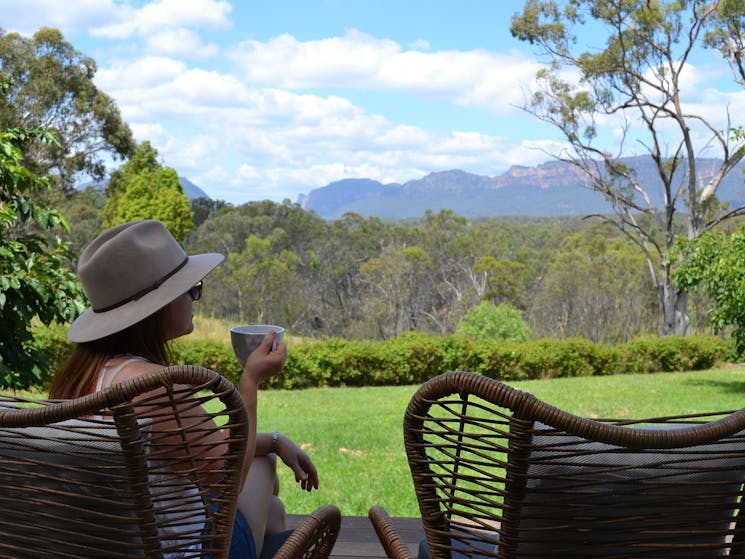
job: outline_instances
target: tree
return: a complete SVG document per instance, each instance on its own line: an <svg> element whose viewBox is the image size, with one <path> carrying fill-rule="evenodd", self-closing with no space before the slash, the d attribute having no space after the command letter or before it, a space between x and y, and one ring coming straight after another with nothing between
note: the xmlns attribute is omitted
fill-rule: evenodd
<svg viewBox="0 0 745 559"><path fill-rule="evenodd" d="M32 345L32 321L36 316L45 326L55 322L65 323L74 319L83 309L83 292L74 274L66 265L71 256L68 246L59 240L49 245L37 233L24 231L39 229L48 231L59 227L69 232L69 225L64 216L54 209L47 207L36 200L40 192L50 187L48 180L34 174L23 165L24 147L31 141L57 142L56 137L42 130L8 129L0 133L0 315L0 385L5 388L26 388L42 379L45 363L42 353Z"/></svg>
<svg viewBox="0 0 745 559"><path fill-rule="evenodd" d="M482 297L493 304L510 303L524 309L524 299L523 295L525 284L524 278L526 266L519 262L515 262L505 259L497 259L489 255L481 258L473 267L474 272L483 276L484 280Z"/></svg>
<svg viewBox="0 0 745 559"><path fill-rule="evenodd" d="M190 206L193 216L194 227L197 228L208 219L221 210L231 206L228 202L221 200L214 200L203 197L198 197L190 201Z"/></svg>
<svg viewBox="0 0 745 559"><path fill-rule="evenodd" d="M109 227L125 222L143 219L156 219L162 221L178 241L183 243L189 235L193 227L193 220L189 202L179 182L177 173L174 169L162 166L157 160L157 151L146 141L138 146L133 156L113 173L107 191L107 201L102 214L104 226Z"/></svg>
<svg viewBox="0 0 745 559"><path fill-rule="evenodd" d="M501 340L517 342L528 341L532 335L529 327L522 317L522 312L510 304L501 304L496 306L488 302L482 302L468 311L459 325L456 332L474 339L486 341L493 340Z"/></svg>
<svg viewBox="0 0 745 559"><path fill-rule="evenodd" d="M68 190L74 185L76 175L82 172L99 181L105 177L105 157L124 158L134 151L135 144L129 127L122 120L117 106L110 97L96 88L92 80L97 68L93 60L74 49L56 29L42 28L30 38L0 30L0 77L13 80L7 94L0 99L0 129L16 128L25 129L54 129L59 140L52 144L36 138L29 140L24 147L27 167L37 174L51 178L54 185L58 184Z"/></svg>
<svg viewBox="0 0 745 559"><path fill-rule="evenodd" d="M742 42L744 28L734 23L727 29L729 40L716 40L711 34L730 13L744 14L739 1L567 0L560 9L555 1L529 0L521 12L512 17L511 34L532 44L551 59L551 65L537 74L538 87L524 109L560 130L568 144L566 150L554 156L576 166L591 188L601 193L613 204L614 214L596 217L614 224L643 252L660 308L660 332L664 335L685 333L688 323L687 292L672 281L673 267L670 252L678 233L692 240L726 220L745 213L745 207L728 208L715 203L715 194L722 180L745 155L742 138L720 129L685 103L681 82L695 48L706 47L717 49L725 61L731 62L737 81L745 80L745 67L737 62L741 52L728 50L731 41ZM651 158L657 178L647 183L622 161L630 142ZM587 24L596 27L596 36L608 37L604 48L583 51L576 39ZM613 153L603 146L603 124L610 122L621 132ZM699 169L698 158L704 149L714 150L719 162L714 168ZM685 231L677 230L677 216L685 214ZM660 186L662 193L662 204L654 203L654 192ZM579 81L570 81L570 74L579 75Z"/></svg>
<svg viewBox="0 0 745 559"><path fill-rule="evenodd" d="M69 196L57 194L54 204L67 218L71 226L71 233L61 236L69 242L73 254L79 255L87 244L101 232L103 228L101 218L101 212L106 202L105 193L100 189L93 186L89 186L84 189L78 190Z"/></svg>
<svg viewBox="0 0 745 559"><path fill-rule="evenodd" d="M710 231L693 240L680 240L675 248L688 256L675 271L675 278L681 287L688 289L701 287L710 295L710 303L707 313L708 320L717 332L721 332L728 326L734 326L732 335L736 355L740 356L745 355L745 281L745 227L728 236L720 231Z"/></svg>
<svg viewBox="0 0 745 559"><path fill-rule="evenodd" d="M645 273L643 256L624 238L610 238L591 228L586 233L567 236L559 250L555 251L541 277L539 287L531 297L532 307L527 315L537 336L561 338L581 336L598 343L624 343L631 337L647 330L649 324L654 324L655 309L653 294L649 287L649 277Z"/></svg>
<svg viewBox="0 0 745 559"><path fill-rule="evenodd" d="M425 291L423 287L424 280L431 275L432 262L430 256L418 246L398 248L391 246L385 248L379 256L369 259L360 266L360 281L367 289L362 304L367 317L383 339L398 336L404 332L422 330L422 325L430 319Z"/></svg>
<svg viewBox="0 0 745 559"><path fill-rule="evenodd" d="M251 235L246 239L244 251L239 254L233 253L228 255L226 266L230 274L226 280L235 290L239 321L280 324L293 328L293 319L298 315L297 307L303 306L298 291L293 284L293 273L299 264L299 259L291 250L281 250L276 256L272 254L272 238L262 239Z"/></svg>
<svg viewBox="0 0 745 559"><path fill-rule="evenodd" d="M421 280L429 280L429 286L422 286L429 296L426 312L441 334L445 335L453 332L465 312L477 302L484 283L483 275L474 270L474 264L479 258L479 252L484 249L484 245L488 245L490 250L498 250L495 245L491 245L488 239L475 237L466 219L451 210L441 210L437 213L427 210L421 222L421 226L416 228L414 242L428 254L431 262L431 275Z"/></svg>
<svg viewBox="0 0 745 559"><path fill-rule="evenodd" d="M360 267L369 260L378 256L385 247L392 244L392 226L375 217L365 218L349 211L340 219L327 224L321 222L316 228L305 227L306 237L313 247L298 254L304 254L305 266L304 274L307 279L308 293L306 297L310 304L309 325L313 334L333 335L354 338L377 336L378 330L371 331L368 327L364 293L366 288L360 278Z"/></svg>

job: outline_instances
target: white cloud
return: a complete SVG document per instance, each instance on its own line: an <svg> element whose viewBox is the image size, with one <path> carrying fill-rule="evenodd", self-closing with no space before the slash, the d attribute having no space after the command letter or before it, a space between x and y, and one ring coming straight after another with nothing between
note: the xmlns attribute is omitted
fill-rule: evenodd
<svg viewBox="0 0 745 559"><path fill-rule="evenodd" d="M149 139L168 166L176 168L214 197L237 203L264 197L297 199L298 195L337 180L350 177L366 177L385 182L403 182L423 176L431 171L458 168L481 174L496 175L512 164L526 161L526 147L515 148L506 138L475 132L442 132L396 122L367 110L338 95L319 95L273 88L258 88L234 75L190 67L185 63L166 57L150 56L106 67L99 73L99 86L114 96L139 141ZM536 150L534 160L542 161L547 158Z"/></svg>
<svg viewBox="0 0 745 559"><path fill-rule="evenodd" d="M197 33L185 28L178 29L166 29L161 32L149 36L146 43L148 51L159 54L171 56L181 56L193 59L204 59L216 55L219 51L219 46L216 44L204 44L201 38Z"/></svg>
<svg viewBox="0 0 745 559"><path fill-rule="evenodd" d="M299 194L343 178L366 177L384 182L405 182L435 171L457 168L494 177L513 165L534 165L545 161L562 147L554 129L519 111L538 68L533 57L521 51L500 52L482 49L434 51L428 37L404 46L399 42L353 30L342 36L301 41L286 33L267 40L245 40L257 31L236 25L244 42L230 46L221 31L231 28L232 7L227 0L27 0L20 9L18 1L0 0L4 28L17 30L49 25L77 32L89 29L99 70L95 83L115 100L138 140L150 140L165 164L175 168L214 197L238 203L253 199L296 199ZM712 118L721 127L726 106L734 116L745 113L745 91L728 91L709 65L691 66L683 76L687 110ZM618 146L619 119L604 118L603 140ZM405 122L388 105L402 99L420 111ZM444 115L426 113L425 107L443 108ZM471 125L454 120L465 113ZM364 104L374 97L374 106Z"/></svg>
<svg viewBox="0 0 745 559"><path fill-rule="evenodd" d="M186 63L166 57L149 56L132 61L119 62L107 67L100 68L95 77L96 84L103 90L118 97L126 92L152 88L162 84L171 82L179 78L187 69Z"/></svg>
<svg viewBox="0 0 745 559"><path fill-rule="evenodd" d="M229 2L222 0L160 0L146 4L141 8L137 9L127 4L119 4L116 20L91 30L91 35L113 39L124 39L133 35L148 36L160 33L165 29L191 28L217 30L230 28L231 24L229 18L232 8Z"/></svg>
<svg viewBox="0 0 745 559"><path fill-rule="evenodd" d="M463 51L445 51L429 53L413 50L404 51L396 42L386 39L377 39L364 33L354 30L341 37L302 42L289 35L282 35L264 43L254 40L242 42L229 54L249 83L293 90L340 87L371 91L406 92L426 98L446 100L462 105L486 108L494 112L504 112L523 100L523 85L531 81L538 68L532 58L518 52L500 54L481 50Z"/></svg>
<svg viewBox="0 0 745 559"><path fill-rule="evenodd" d="M1 28L17 31L25 35L31 35L42 26L60 28L64 33L81 31L108 21L115 17L120 9L112 0L70 0L61 4L60 0L26 0L22 3L17 0L0 0L0 13L2 17Z"/></svg>

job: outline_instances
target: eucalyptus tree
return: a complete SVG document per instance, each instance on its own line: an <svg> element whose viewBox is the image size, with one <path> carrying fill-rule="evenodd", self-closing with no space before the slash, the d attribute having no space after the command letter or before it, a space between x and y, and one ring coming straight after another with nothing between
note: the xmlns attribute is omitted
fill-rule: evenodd
<svg viewBox="0 0 745 559"><path fill-rule="evenodd" d="M463 217L450 210L441 210L437 213L427 210L421 222L412 228L413 242L424 249L431 259L431 276L421 279L429 283L428 289L431 294L429 307L425 311L440 334L449 334L454 331L464 314L479 301L484 282L483 274L474 268L484 251L490 251L496 249L497 243L490 244L488 239L474 237L472 225Z"/></svg>
<svg viewBox="0 0 745 559"><path fill-rule="evenodd" d="M213 200L209 198L199 197L192 200L190 203L193 216L194 227L197 228L208 219L212 217L225 208L229 207L229 203L223 200Z"/></svg>
<svg viewBox="0 0 745 559"><path fill-rule="evenodd" d="M619 343L655 328L654 292L649 288L649 278L643 266L644 257L623 237L611 238L593 234L593 229L583 232L564 237L562 248L551 258L536 290L530 299L527 317L536 335L560 338L581 336L596 342Z"/></svg>
<svg viewBox="0 0 745 559"><path fill-rule="evenodd" d="M297 277L294 273L299 266L299 258L292 251L285 249L274 251L272 239L268 238L261 239L252 235L246 239L244 252L228 254L226 267L229 274L225 281L233 287L237 295L236 301L238 321L281 324L297 332L297 321L302 315L303 300L301 291L296 284Z"/></svg>
<svg viewBox="0 0 745 559"><path fill-rule="evenodd" d="M743 84L745 69L740 59L744 27L739 24L745 9L740 1L688 0L665 1L631 0L529 0L512 19L511 34L536 46L540 54L548 57L551 63L537 74L537 87L523 108L561 132L567 147L553 155L578 167L588 185L611 201L613 213L597 217L612 223L635 243L644 256L657 298L660 317L659 331L664 335L685 333L689 321L686 290L674 283L670 251L679 233L692 240L727 219L745 213L743 205L731 208L714 203L722 180L745 156L742 134L732 134L726 105L703 113L684 87L686 74L692 71L691 59L700 48L713 48L709 61L731 62L736 82ZM638 174L624 160L624 156L644 154L653 162L655 178L650 180ZM591 26L594 37L604 37L605 44L586 47L579 41ZM719 162L713 167L702 169L697 162L705 150ZM613 127L619 138L609 143L604 135L604 126ZM685 215L685 229L677 230L677 215ZM731 24L721 34L714 33L725 21ZM657 189L662 192L661 201L654 200Z"/></svg>
<svg viewBox="0 0 745 559"><path fill-rule="evenodd" d="M360 268L365 262L378 257L385 248L395 244L395 227L376 217L365 218L355 212L347 212L339 219L327 223L322 235L314 239L314 245L311 255L311 266L307 270L309 282L315 287L314 313L311 325L312 333L362 339L370 334L366 322L369 309L365 308L364 297L365 291L360 278Z"/></svg>
<svg viewBox="0 0 745 559"><path fill-rule="evenodd" d="M372 326L368 337L379 337L385 339L397 336L408 331L423 331L428 329L430 302L428 298L429 291L425 289L426 279L431 276L432 260L429 254L418 246L400 247L388 246L376 257L369 259L360 266L359 281L364 285L363 306L365 313L365 322Z"/></svg>
<svg viewBox="0 0 745 559"><path fill-rule="evenodd" d="M112 98L97 88L93 81L97 68L94 60L78 51L56 29L42 28L29 38L0 29L0 77L12 80L8 94L0 98L0 128L54 129L59 141L53 144L31 140L24 148L26 166L35 173L50 178L53 185L59 185L68 190L73 186L79 172L98 180L103 179L106 173L106 159L124 159L133 152L135 145L130 129L122 119L118 108Z"/></svg>

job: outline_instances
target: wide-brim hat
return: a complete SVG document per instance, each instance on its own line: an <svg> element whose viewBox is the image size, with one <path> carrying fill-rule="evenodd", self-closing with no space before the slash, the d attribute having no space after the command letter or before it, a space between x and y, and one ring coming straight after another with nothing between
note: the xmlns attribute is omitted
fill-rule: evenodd
<svg viewBox="0 0 745 559"><path fill-rule="evenodd" d="M86 342L96 340L124 330L154 313L185 293L216 267L225 258L220 253L188 255L162 223L153 219L122 224L107 230L91 242L81 254L77 270L90 304L89 308L73 322L68 331L68 338L74 342Z"/></svg>

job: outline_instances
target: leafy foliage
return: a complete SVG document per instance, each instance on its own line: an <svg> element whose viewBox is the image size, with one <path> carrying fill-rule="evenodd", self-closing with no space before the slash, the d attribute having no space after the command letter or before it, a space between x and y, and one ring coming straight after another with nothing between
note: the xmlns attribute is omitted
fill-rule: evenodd
<svg viewBox="0 0 745 559"><path fill-rule="evenodd" d="M552 330L558 338L581 337L610 342L621 342L627 339L628 332L655 331L649 326L655 324L657 317L652 286L645 268L644 256L628 242L620 238L612 239L594 226L583 232L567 235L562 241L561 248L547 264L543 276L543 290L535 295L530 311L531 322L552 323Z"/></svg>
<svg viewBox="0 0 745 559"><path fill-rule="evenodd" d="M728 326L734 326L733 335L736 355L745 355L745 281L745 227L728 236L720 231L712 231L692 241L679 240L675 249L686 255L682 263L677 267L675 277L677 282L686 289L701 287L709 294L711 302L708 311L708 319L717 331L721 332Z"/></svg>
<svg viewBox="0 0 745 559"><path fill-rule="evenodd" d="M294 273L299 265L299 258L290 250L282 248L277 255L273 254L271 248L272 238L262 239L251 234L246 240L245 248L242 252L229 255L225 267L230 273L228 284L234 288L237 294L239 321L262 323L266 321L269 316L283 324L288 324L303 306L303 302L293 288Z"/></svg>
<svg viewBox="0 0 745 559"><path fill-rule="evenodd" d="M527 341L531 336L531 332L529 327L523 319L520 310L509 304L501 304L496 306L487 302L482 302L470 310L459 325L456 332L477 340L504 340L516 342Z"/></svg>
<svg viewBox="0 0 745 559"><path fill-rule="evenodd" d="M446 371L465 370L509 382L519 380L699 370L708 369L723 361L727 355L727 343L716 336L672 336L661 338L654 336L640 337L619 345L597 344L583 338L560 340L545 339L520 342L497 340L477 342L461 335L434 336L417 332L408 332L401 336L387 340L347 340L332 338L325 340L289 341L287 360L283 371L265 382L263 386L268 389L297 390L305 388L337 386L386 386L415 385ZM176 340L174 346L175 362L180 363L193 363L216 371L237 384L242 370L229 341L196 338ZM43 347L52 361L62 359L72 348L62 328L37 329L37 346Z"/></svg>
<svg viewBox="0 0 745 559"><path fill-rule="evenodd" d="M194 228L198 227L209 218L222 209L228 207L228 203L222 200L214 200L202 197L191 199L190 205L193 216Z"/></svg>
<svg viewBox="0 0 745 559"><path fill-rule="evenodd" d="M727 352L726 342L714 336L641 337L619 345L596 344L582 338L559 340L544 339L522 342L495 340L478 342L460 335L438 336L410 332L385 341L332 339L289 342L287 362L283 371L263 384L265 388L292 390L316 387L417 385L443 372L455 370L468 370L505 381L634 373L650 373L709 369L724 359ZM241 374L241 368L228 341L181 338L174 343L175 362L192 363L212 369L237 383ZM63 329L50 328L37 330L37 344L50 353L50 360L59 359L71 350L71 343L66 340Z"/></svg>
<svg viewBox="0 0 745 559"><path fill-rule="evenodd" d="M264 200L235 206L217 204L215 213L194 229L184 245L188 253L221 252L227 260L207 277L198 313L234 323L254 321L282 324L294 334L316 338L387 339L412 331L443 335L452 335L467 312L481 301L512 304L521 311L534 336L556 338L583 337L596 342L621 343L638 336L657 332L659 317L655 291L644 256L619 230L604 222L573 217L548 218L505 217L469 221L448 210L426 214L423 219L394 223L350 213L336 221L326 221L296 203ZM72 241L77 249L89 241L100 228L99 209L105 200L100 194L86 190L59 205L67 216L74 216ZM712 332L706 321L706 295L697 291L688 295L692 311L691 334ZM676 228L684 225L682 216L676 218Z"/></svg>
<svg viewBox="0 0 745 559"><path fill-rule="evenodd" d="M78 173L84 173L99 181L105 174L104 156L119 158L127 157L135 147L130 129L122 120L118 108L110 97L97 89L93 81L96 70L95 62L74 49L56 29L42 28L30 38L0 30L0 78L12 79L5 95L0 98L0 129L55 129L58 139L55 143L44 142L42 138L30 137L25 143L26 166L38 175L50 177L53 183L70 190Z"/></svg>
<svg viewBox="0 0 745 559"><path fill-rule="evenodd" d="M103 223L107 228L121 223L144 219L156 219L162 221L178 241L184 242L193 228L192 214L190 204L179 182L177 173L174 169L162 166L157 159L158 152L146 141L139 145L133 156L113 173L109 184L107 201L103 211Z"/></svg>
<svg viewBox="0 0 745 559"><path fill-rule="evenodd" d="M83 294L75 276L68 268L67 263L71 256L68 245L58 240L49 246L37 231L59 228L69 231L69 224L59 212L37 201L38 195L49 186L49 181L36 175L24 166L24 148L32 141L41 141L56 145L57 137L43 130L8 129L0 133L0 313L0 384L4 387L23 388L36 383L40 378L46 363L41 350L32 343L31 323L36 317L45 325L55 321L66 322L75 318L84 309L81 301Z"/></svg>

